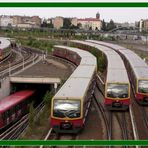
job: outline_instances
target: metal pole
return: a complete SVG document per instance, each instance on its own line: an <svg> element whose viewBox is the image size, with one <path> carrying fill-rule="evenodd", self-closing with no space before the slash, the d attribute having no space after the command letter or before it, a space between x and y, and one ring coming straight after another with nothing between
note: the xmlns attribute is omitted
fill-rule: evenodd
<svg viewBox="0 0 148 148"><path fill-rule="evenodd" d="M55 94L57 91L57 83L54 83Z"/></svg>
<svg viewBox="0 0 148 148"><path fill-rule="evenodd" d="M22 55L23 59L23 71L24 69L24 57Z"/></svg>
<svg viewBox="0 0 148 148"><path fill-rule="evenodd" d="M9 77L11 74L11 66L9 61Z"/></svg>
<svg viewBox="0 0 148 148"><path fill-rule="evenodd" d="M35 54L33 52L33 64L34 62Z"/></svg>

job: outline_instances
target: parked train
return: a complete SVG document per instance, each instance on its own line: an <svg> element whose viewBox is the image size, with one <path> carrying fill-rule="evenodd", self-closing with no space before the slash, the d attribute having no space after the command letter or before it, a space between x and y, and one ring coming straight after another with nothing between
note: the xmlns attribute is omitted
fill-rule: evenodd
<svg viewBox="0 0 148 148"><path fill-rule="evenodd" d="M126 48L122 47L118 45L110 44L112 43L107 43L99 41L90 40L89 42L94 42L101 45L112 48L113 49L119 53L123 59L126 66L127 70L128 71L132 86L134 93L136 99L139 104L148 105L148 66L145 62L145 61L140 58L137 54L130 50Z"/></svg>
<svg viewBox="0 0 148 148"><path fill-rule="evenodd" d="M0 130L4 129L6 127L12 123L18 120L19 119L29 111L29 105L32 100L32 96L34 95L35 91L31 90L22 90L24 91L20 91L15 93L0 100Z"/></svg>
<svg viewBox="0 0 148 148"><path fill-rule="evenodd" d="M88 52L80 50L79 49L65 46L54 46L54 48L53 55L59 57L64 58L74 63L77 67L75 70L64 84L55 95L52 99L51 108L51 126L54 130L55 132L62 133L77 133L81 130L83 129L90 105L95 86L96 78L97 64L96 59L93 55Z"/></svg>
<svg viewBox="0 0 148 148"><path fill-rule="evenodd" d="M72 40L71 42L70 40L70 45L83 49L90 51L95 48L97 51L98 49L100 53L101 52L100 56L105 55L107 64L106 70L104 78L104 84L101 83L101 80L98 84L99 87L104 94L104 102L106 106L109 110L126 110L129 108L130 102L130 84L127 73L126 69L122 60L120 56L113 50L107 47L102 46L97 44L83 41ZM102 87L103 86L105 87Z"/></svg>
<svg viewBox="0 0 148 148"><path fill-rule="evenodd" d="M7 57L9 55L11 51L11 44L10 40L9 40L6 38L0 37L0 61Z"/></svg>

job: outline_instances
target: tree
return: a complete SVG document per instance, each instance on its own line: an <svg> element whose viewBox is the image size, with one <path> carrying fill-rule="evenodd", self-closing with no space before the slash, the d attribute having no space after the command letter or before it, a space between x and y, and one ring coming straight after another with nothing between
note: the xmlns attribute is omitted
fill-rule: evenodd
<svg viewBox="0 0 148 148"><path fill-rule="evenodd" d="M116 26L113 20L111 19L109 23L107 25L107 31L111 30L115 28L116 28Z"/></svg>
<svg viewBox="0 0 148 148"><path fill-rule="evenodd" d="M47 23L46 20L43 20L43 24L42 22L41 27L47 27Z"/></svg>
<svg viewBox="0 0 148 148"><path fill-rule="evenodd" d="M47 91L43 99L44 102L46 107L49 108L50 104L51 104L51 100L53 95L50 91Z"/></svg>
<svg viewBox="0 0 148 148"><path fill-rule="evenodd" d="M53 28L53 26L52 22L51 22L47 24L48 29L49 28Z"/></svg>
<svg viewBox="0 0 148 148"><path fill-rule="evenodd" d="M70 18L64 18L63 27L61 28L68 29L71 27L71 22Z"/></svg>
<svg viewBox="0 0 148 148"><path fill-rule="evenodd" d="M89 30L92 30L92 27L90 25Z"/></svg>
<svg viewBox="0 0 148 148"><path fill-rule="evenodd" d="M80 23L77 24L77 25L79 29L82 28L82 24Z"/></svg>
<svg viewBox="0 0 148 148"><path fill-rule="evenodd" d="M102 24L102 28L100 28L104 31L106 31L107 27L106 29L106 23L103 18Z"/></svg>

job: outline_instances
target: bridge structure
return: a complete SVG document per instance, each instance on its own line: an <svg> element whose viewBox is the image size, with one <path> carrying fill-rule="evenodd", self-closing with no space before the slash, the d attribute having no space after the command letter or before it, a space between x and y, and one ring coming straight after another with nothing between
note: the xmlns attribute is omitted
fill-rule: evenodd
<svg viewBox="0 0 148 148"><path fill-rule="evenodd" d="M16 73L12 75L10 75L10 83L23 83L40 84L50 84L54 86L55 91L56 91L59 84L64 80L72 73L73 69L70 65L65 65L65 63L54 59L49 57L46 59L42 59L38 62L33 65L32 65L21 71L19 71ZM70 70L67 69L69 68Z"/></svg>

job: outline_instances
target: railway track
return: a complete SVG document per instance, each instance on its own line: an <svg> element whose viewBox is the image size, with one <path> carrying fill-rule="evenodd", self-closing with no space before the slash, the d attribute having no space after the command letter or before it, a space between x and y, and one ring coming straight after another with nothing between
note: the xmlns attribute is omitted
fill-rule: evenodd
<svg viewBox="0 0 148 148"><path fill-rule="evenodd" d="M128 112L118 112L108 111L105 109L103 104L101 103L95 98L95 100L98 105L99 110L100 110L104 120L105 126L106 124L107 138L109 140L115 140L119 139L128 140L138 140L137 131L135 123L133 122L136 120L132 118L134 118L130 106L130 111ZM97 88L99 92L100 90L100 96L101 94L104 99L104 95L101 89L100 89L97 84ZM124 148L128 148L129 146L124 146ZM99 82L101 78L98 76ZM137 148L138 148L138 146L134 146ZM103 81L100 82L103 83ZM118 128L117 126L118 123ZM116 132L117 131L119 132ZM131 148L131 145L130 147Z"/></svg>
<svg viewBox="0 0 148 148"><path fill-rule="evenodd" d="M6 69L10 67L8 66L13 66L17 64L18 63L24 62L21 60L25 60L24 61L30 58L32 54L31 53L23 52L19 53L21 52L17 50L17 47L16 49L12 49L11 53L5 60L0 62L1 67L0 65L0 71L4 71Z"/></svg>
<svg viewBox="0 0 148 148"><path fill-rule="evenodd" d="M0 134L0 140L11 140L18 139L19 137L28 126L29 122L29 114L27 114L25 115L15 123L6 130ZM34 119L35 120L37 119L39 115L41 110L42 110L44 106L43 102L41 103L36 107L35 111L36 115Z"/></svg>
<svg viewBox="0 0 148 148"><path fill-rule="evenodd" d="M143 118L145 122L145 124L147 128L148 131L148 117L146 108L143 106L140 107L140 108L143 115Z"/></svg>
<svg viewBox="0 0 148 148"><path fill-rule="evenodd" d="M12 51L10 51L9 55L0 61L0 64L2 64L9 60L9 59L12 55Z"/></svg>
<svg viewBox="0 0 148 148"><path fill-rule="evenodd" d="M11 67L7 67L7 68L1 71L0 72L0 78L3 78L9 75L11 75L22 69L22 70L29 65L35 62L36 62L41 59L38 55L30 55L26 57L12 64L11 63Z"/></svg>
<svg viewBox="0 0 148 148"><path fill-rule="evenodd" d="M52 128L50 128L47 134L44 139L44 141L49 140L76 140L77 135L75 134L58 134L54 132ZM60 146L49 146L47 147L54 148L60 148L62 147ZM75 146L65 146L63 147L61 148L72 148ZM46 147L42 145L38 148L43 148Z"/></svg>
<svg viewBox="0 0 148 148"><path fill-rule="evenodd" d="M125 112L121 113L115 113L115 115L117 119L121 129L121 134L123 135L121 135L123 140L128 140L128 133L127 124L125 116ZM128 148L128 146L124 146L124 148Z"/></svg>
<svg viewBox="0 0 148 148"><path fill-rule="evenodd" d="M97 101L96 97L93 95L94 99L94 102L98 108L101 113L103 119L105 124L107 134L106 138L107 137L106 139L111 140L110 126L108 119L108 115L106 113L105 109L103 105Z"/></svg>

